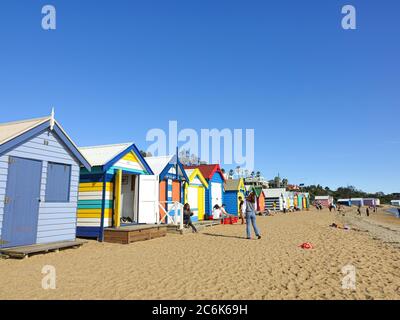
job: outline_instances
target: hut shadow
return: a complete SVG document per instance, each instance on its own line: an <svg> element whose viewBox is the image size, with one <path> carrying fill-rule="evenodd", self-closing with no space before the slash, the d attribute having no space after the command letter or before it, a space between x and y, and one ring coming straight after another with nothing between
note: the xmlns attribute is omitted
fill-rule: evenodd
<svg viewBox="0 0 400 320"><path fill-rule="evenodd" d="M236 236L226 235L220 234L204 233L200 233L200 234L208 236L217 237L233 238L240 239L248 239L245 237Z"/></svg>

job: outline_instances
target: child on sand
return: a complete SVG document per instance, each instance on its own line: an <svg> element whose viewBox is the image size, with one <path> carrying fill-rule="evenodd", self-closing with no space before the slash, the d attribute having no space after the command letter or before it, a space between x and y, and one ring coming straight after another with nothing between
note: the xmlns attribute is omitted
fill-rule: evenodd
<svg viewBox="0 0 400 320"><path fill-rule="evenodd" d="M254 231L258 239L261 239L261 236L257 227L256 222L256 198L253 192L251 192L244 203L242 207L243 213L246 217L246 223L247 223L246 227L247 239L251 239L251 236L250 223L252 224Z"/></svg>
<svg viewBox="0 0 400 320"><path fill-rule="evenodd" d="M191 216L193 215L193 212L191 211L189 203L186 203L183 208L183 210L184 224L191 227L193 232L197 233L198 232L194 225L193 224L191 220Z"/></svg>

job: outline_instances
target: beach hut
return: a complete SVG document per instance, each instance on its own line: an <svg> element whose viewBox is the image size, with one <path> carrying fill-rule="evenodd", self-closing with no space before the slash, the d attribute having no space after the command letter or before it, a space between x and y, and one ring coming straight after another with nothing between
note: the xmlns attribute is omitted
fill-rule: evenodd
<svg viewBox="0 0 400 320"><path fill-rule="evenodd" d="M225 179L220 167L219 164L211 164L207 165L189 166L184 168L189 169L198 168L206 180L209 186L206 190L205 201L205 205L206 213L207 217L211 217L212 213L213 207L217 204L221 206L223 202L224 185Z"/></svg>
<svg viewBox="0 0 400 320"><path fill-rule="evenodd" d="M294 207L294 202L295 192L291 191L287 191L281 195L283 195L283 206L282 204L283 209L289 210L290 209ZM264 192L265 194L265 191Z"/></svg>
<svg viewBox="0 0 400 320"><path fill-rule="evenodd" d="M145 159L153 172L153 176L142 176L140 179L140 187L142 198L140 202L140 210L147 213L140 222L144 223L157 223L160 221L163 223L170 223L174 222L166 216L168 215L172 218L175 214L180 215L181 210L177 207L184 203L184 185L189 179L177 155L166 155L168 156L146 157ZM176 222L179 217L175 216Z"/></svg>
<svg viewBox="0 0 400 320"><path fill-rule="evenodd" d="M80 165L90 171L90 164L54 117L52 112L52 116L41 118L1 124L0 129L0 248L11 248L32 245L47 244L74 243L76 235L77 202Z"/></svg>
<svg viewBox="0 0 400 320"><path fill-rule="evenodd" d="M302 193L298 193L296 194L297 200L297 207L299 210L303 210L304 206L304 201L305 199L303 194Z"/></svg>
<svg viewBox="0 0 400 320"><path fill-rule="evenodd" d="M287 205L286 203L288 196L288 194L285 188L270 188L266 189L262 189L265 197L265 208L273 212L274 208L273 204L276 203L276 210L278 211L282 211L284 207L284 204ZM297 203L297 197L293 197L293 206L298 204Z"/></svg>
<svg viewBox="0 0 400 320"><path fill-rule="evenodd" d="M391 200L391 205L394 206L399 206L400 208L400 200Z"/></svg>
<svg viewBox="0 0 400 320"><path fill-rule="evenodd" d="M184 193L185 203L189 203L190 207L193 212L192 221L199 221L205 219L205 192L208 187L208 184L204 177L201 173L199 169L185 169L186 174L188 178L189 183L186 183L184 189L185 189Z"/></svg>
<svg viewBox="0 0 400 320"><path fill-rule="evenodd" d="M370 207L379 206L380 204L380 199L374 198L364 198L363 201L364 206L372 206Z"/></svg>
<svg viewBox="0 0 400 320"><path fill-rule="evenodd" d="M364 206L364 202L362 198L352 198L350 199L351 201L351 205L354 206Z"/></svg>
<svg viewBox="0 0 400 320"><path fill-rule="evenodd" d="M351 206L351 200L349 199L338 199L337 202L338 203L342 205L349 206Z"/></svg>
<svg viewBox="0 0 400 320"><path fill-rule="evenodd" d="M315 202L317 202L321 204L321 205L325 207L329 207L332 203L333 205L333 197L328 195L324 196L315 196Z"/></svg>
<svg viewBox="0 0 400 320"><path fill-rule="evenodd" d="M259 213L263 213L265 210L265 195L263 191L262 187L253 187L252 190L255 193L257 202L257 212Z"/></svg>
<svg viewBox="0 0 400 320"><path fill-rule="evenodd" d="M86 168L82 168L80 172L77 230L78 236L96 238L101 241L104 240L104 233L106 229L109 234L112 228L118 228L125 225L136 224L141 221L141 217L139 213L139 176L144 175L149 175L153 173L151 169L140 153L135 144L131 143L84 147L79 149L83 155L87 158L93 169L89 172Z"/></svg>
<svg viewBox="0 0 400 320"><path fill-rule="evenodd" d="M224 184L224 190L225 188L224 197L224 204L226 205L226 209L228 213L235 215L239 215L239 203L240 205L239 197L241 197L244 201L246 191L243 178L238 178L240 179L227 179Z"/></svg>
<svg viewBox="0 0 400 320"><path fill-rule="evenodd" d="M306 206L306 208L309 209L310 207L310 194L307 192L303 194L305 194Z"/></svg>

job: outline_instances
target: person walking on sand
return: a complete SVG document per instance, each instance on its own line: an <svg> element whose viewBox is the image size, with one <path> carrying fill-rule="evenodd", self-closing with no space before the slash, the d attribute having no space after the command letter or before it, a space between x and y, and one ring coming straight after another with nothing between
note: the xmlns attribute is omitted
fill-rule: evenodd
<svg viewBox="0 0 400 320"><path fill-rule="evenodd" d="M357 210L357 214L361 216L361 204L359 204Z"/></svg>
<svg viewBox="0 0 400 320"><path fill-rule="evenodd" d="M368 218L370 213L369 211L369 207L366 208L366 214Z"/></svg>
<svg viewBox="0 0 400 320"><path fill-rule="evenodd" d="M253 192L251 192L244 203L242 207L242 213L245 214L246 220L246 229L247 239L251 239L251 233L250 224L252 225L255 233L258 239L261 239L261 236L256 224L256 200L255 196Z"/></svg>
<svg viewBox="0 0 400 320"><path fill-rule="evenodd" d="M183 208L184 225L189 226L192 228L192 232L196 233L198 232L196 228L193 224L191 220L191 216L193 215L193 212L191 211L189 203L186 203Z"/></svg>
<svg viewBox="0 0 400 320"><path fill-rule="evenodd" d="M242 197L240 196L238 197L239 203L239 213L241 221L241 224L244 224L245 223L244 214L242 210L242 209L244 202Z"/></svg>
<svg viewBox="0 0 400 320"><path fill-rule="evenodd" d="M276 209L277 205L275 200L273 203L273 208L274 214L276 211Z"/></svg>

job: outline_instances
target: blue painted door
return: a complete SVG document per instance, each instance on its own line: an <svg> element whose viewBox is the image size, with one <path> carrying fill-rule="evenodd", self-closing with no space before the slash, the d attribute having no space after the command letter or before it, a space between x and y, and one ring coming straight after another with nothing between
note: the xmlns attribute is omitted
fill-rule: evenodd
<svg viewBox="0 0 400 320"><path fill-rule="evenodd" d="M4 218L1 237L2 239L3 247L11 247L34 244L36 240L37 231L41 180L42 162L38 161L14 157L10 157L7 181L6 194L4 212Z"/></svg>

